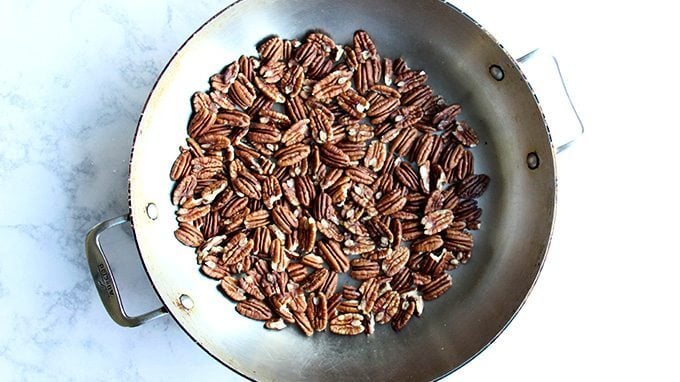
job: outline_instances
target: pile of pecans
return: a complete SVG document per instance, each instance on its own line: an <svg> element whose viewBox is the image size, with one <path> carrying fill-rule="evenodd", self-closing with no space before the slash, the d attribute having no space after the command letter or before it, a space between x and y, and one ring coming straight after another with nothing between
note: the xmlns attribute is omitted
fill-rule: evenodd
<svg viewBox="0 0 680 382"><path fill-rule="evenodd" d="M193 114L188 127L187 148L181 148L170 174L176 183L171 201L178 206L176 239L195 249L202 273L219 281L222 292L236 303L238 314L265 322L265 328L280 329L294 323L307 335L327 329L341 335L372 334L376 323L389 324L398 331L405 327L413 315L421 316L424 301L437 299L453 285L449 272L470 259L474 239L469 231L479 229L481 212L476 200L488 186L489 176L474 173L473 156L469 149L478 143L477 135L469 125L456 119L462 108L457 104L446 104L426 83L426 72L410 69L403 59L381 58L367 32L356 31L352 44L343 47L321 32L310 32L302 42L271 37L258 46L259 58L242 56L210 79L210 90L192 95ZM348 278L339 285L340 274L349 274Z"/></svg>

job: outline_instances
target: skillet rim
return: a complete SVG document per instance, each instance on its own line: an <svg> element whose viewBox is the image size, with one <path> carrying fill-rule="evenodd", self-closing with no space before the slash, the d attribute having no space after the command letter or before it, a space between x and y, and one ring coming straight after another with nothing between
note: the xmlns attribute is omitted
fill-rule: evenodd
<svg viewBox="0 0 680 382"><path fill-rule="evenodd" d="M551 216L549 221L550 227L545 245L540 256L535 275L526 293L509 318L492 338L476 352L464 361L433 380L440 380L452 374L473 360L489 347L508 327L523 307L536 284L545 263L554 232L557 204L557 191L556 151L545 115L538 98L534 90L517 61L498 40L477 21L461 9L445 0L433 0L448 6L452 11L457 12L471 22L487 37L500 48L511 64L513 69L519 73L522 81L527 87L534 100L547 136L550 149L553 178L553 200L552 207L549 212ZM172 301L165 300L152 279L141 251L135 227L135 217L132 206L132 179L131 175L135 148L144 116L150 101L160 81L164 76L167 70L187 44L201 31L224 13L246 0L237 0L218 11L187 37L167 62L155 81L144 104L137 123L132 143L128 171L128 210L131 228L136 248L144 270L154 291L165 307L172 306ZM170 309L165 310L187 336L204 351L221 364L245 379L255 381L255 379L228 364L215 355L189 332Z"/></svg>

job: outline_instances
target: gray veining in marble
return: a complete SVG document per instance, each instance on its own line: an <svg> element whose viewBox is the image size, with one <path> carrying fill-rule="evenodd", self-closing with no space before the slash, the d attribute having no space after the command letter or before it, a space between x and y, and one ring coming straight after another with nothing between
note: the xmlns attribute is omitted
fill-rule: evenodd
<svg viewBox="0 0 680 382"><path fill-rule="evenodd" d="M129 150L139 114L154 81L177 47L205 20L229 3L224 1L91 1L0 1L0 44L4 52L0 65L0 197L0 307L0 381L79 380L187 380L199 372L204 379L240 379L198 348L168 316L136 329L119 328L105 313L90 277L83 251L83 239L88 229L101 220L127 212L127 181ZM142 271L128 232L120 230L106 238L114 266L132 275L120 280L133 312L156 307L157 301Z"/></svg>

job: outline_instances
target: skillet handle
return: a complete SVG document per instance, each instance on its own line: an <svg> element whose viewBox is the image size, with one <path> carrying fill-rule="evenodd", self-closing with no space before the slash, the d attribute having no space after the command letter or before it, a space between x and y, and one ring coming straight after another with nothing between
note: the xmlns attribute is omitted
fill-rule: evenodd
<svg viewBox="0 0 680 382"><path fill-rule="evenodd" d="M94 226L88 233L85 240L85 251L87 256L89 268L100 297L105 308L112 319L118 324L125 327L134 327L161 316L167 314L166 308L162 307L147 313L137 316L131 316L127 315L123 306L117 286L107 259L103 252L99 239L103 232L110 228L124 223L129 222L129 215L123 215L102 222Z"/></svg>
<svg viewBox="0 0 680 382"><path fill-rule="evenodd" d="M575 107L568 90L558 62L555 56L548 54L542 49L536 49L517 59L524 69L535 64L545 69L550 66L554 65L559 83L546 91L542 91L541 86L546 79L541 78L541 81L532 81L534 88L540 91L539 98L544 111L548 114L547 118L551 128L559 127L564 120L570 118L565 114L569 113L573 116L571 125L578 125L579 131L566 140L566 142L556 145L556 151L558 154L570 147L576 140L584 134L585 129L582 121ZM565 107L564 102L555 102L556 104L549 102L544 102L543 96L549 95L554 96L561 91L568 102L568 111ZM536 79L531 77L531 71L529 71L529 76L531 80ZM560 128L553 132L559 133ZM545 97L552 101L551 97ZM544 61L548 61L547 65Z"/></svg>

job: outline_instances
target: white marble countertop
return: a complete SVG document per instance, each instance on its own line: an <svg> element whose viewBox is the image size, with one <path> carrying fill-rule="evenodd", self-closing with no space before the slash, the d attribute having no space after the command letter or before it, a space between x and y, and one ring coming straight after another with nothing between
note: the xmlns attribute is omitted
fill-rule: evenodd
<svg viewBox="0 0 680 382"><path fill-rule="evenodd" d="M85 260L82 241L88 229L101 220L127 212L127 169L132 138L141 108L158 74L175 50L198 26L230 1L189 1L29 1L0 1L0 199L0 381L105 380L241 380L197 347L168 316L134 329L120 328L108 317L96 293ZM477 381L505 378L531 380L617 379L673 380L673 344L680 341L677 331L669 329L678 322L678 247L671 239L677 236L678 188L668 180L677 175L666 166L678 162L677 95L677 45L668 38L680 34L672 12L650 2L641 7L593 5L585 1L534 2L454 1L484 24L517 56L548 41L560 57L577 105L589 130L577 145L559 158L560 196L557 224L548 262L530 299L511 326L491 347L450 379ZM105 239L127 304L134 314L159 304L142 271L128 231L115 231Z"/></svg>

